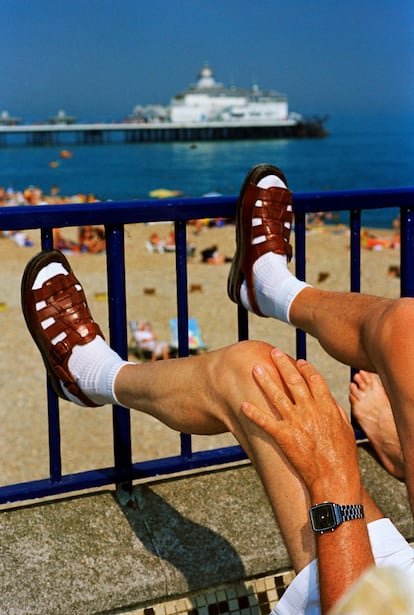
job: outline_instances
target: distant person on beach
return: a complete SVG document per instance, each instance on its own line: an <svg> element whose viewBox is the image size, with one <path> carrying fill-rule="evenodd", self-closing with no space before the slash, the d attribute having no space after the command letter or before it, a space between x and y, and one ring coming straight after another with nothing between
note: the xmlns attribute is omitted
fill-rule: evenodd
<svg viewBox="0 0 414 615"><path fill-rule="evenodd" d="M176 247L175 238L175 232L173 228L168 234L164 243L164 250L167 251L175 251Z"/></svg>
<svg viewBox="0 0 414 615"><path fill-rule="evenodd" d="M152 253L155 252L162 254L166 252L175 252L176 248L175 237L175 232L172 228L165 240L161 239L158 233L156 232L151 233L149 239L146 243L145 246L148 252ZM195 253L196 249L195 245L187 242L186 252L188 257L193 257Z"/></svg>
<svg viewBox="0 0 414 615"><path fill-rule="evenodd" d="M106 248L106 243L104 229L100 227L96 226L84 226L79 228L79 240L80 250L94 254L104 252Z"/></svg>
<svg viewBox="0 0 414 615"><path fill-rule="evenodd" d="M226 262L231 262L233 259L226 257L219 252L217 244L207 248L201 251L201 259L203 263L212 264L222 264Z"/></svg>
<svg viewBox="0 0 414 615"><path fill-rule="evenodd" d="M136 330L134 331L133 336L140 348L151 353L151 361L155 361L158 359L169 359L169 346L167 342L158 340L154 330L151 324L147 319L139 322Z"/></svg>
<svg viewBox="0 0 414 615"><path fill-rule="evenodd" d="M361 246L368 249L375 251L381 250L388 247L392 247L389 238L379 237L366 229L361 232Z"/></svg>
<svg viewBox="0 0 414 615"><path fill-rule="evenodd" d="M400 217L398 216L392 221L392 226L394 233L393 237L392 237L390 245L391 249L400 249L401 245L401 224Z"/></svg>
<svg viewBox="0 0 414 615"><path fill-rule="evenodd" d="M389 248L395 250L399 250L401 246L400 225L400 218L396 217L392 222L393 234L391 237L381 237L369 230L365 229L361 231L361 246L368 249L376 251L385 248Z"/></svg>
<svg viewBox="0 0 414 615"><path fill-rule="evenodd" d="M54 204L61 203L65 200L60 196L60 189L58 185L57 184L53 184L50 190L49 201Z"/></svg>
<svg viewBox="0 0 414 615"><path fill-rule="evenodd" d="M28 327L42 355L57 394L79 405L96 406L110 403L132 408L154 416L173 429L183 432L201 434L233 433L252 461L264 485L297 576L274 609L274 614L291 615L325 613L339 601L373 565L398 567L400 578L414 578L413 550L379 509L361 483L354 432L347 417L332 396L324 379L309 362L291 359L280 350L264 342L248 341L196 356L140 365L125 361L106 344L99 326L92 318L81 286L65 257L57 251L46 251L33 258L26 267L22 282L22 307ZM377 363L379 373L393 375L393 365L385 369L379 350L385 338L380 323L376 323L375 334L369 335L374 313L366 314L378 299L367 297L355 298L339 292L348 309L339 304L334 293L317 291L297 279L287 270L286 257L291 255L289 237L292 214L291 197L284 175L272 165L259 165L249 173L241 190L237 214L237 248L228 283L230 297L256 313L299 322L319 335L320 321L328 321L322 342L329 350L367 369ZM381 307L399 313L406 305L379 299ZM309 294L309 301L300 308L306 313L299 318L294 309L301 296ZM396 424L401 419L405 426L410 422L403 404L401 413L396 413ZM398 359L393 352L395 340L392 336L387 357L392 363ZM409 477L408 458L400 432L405 460L405 476ZM375 360L371 360L365 337L375 349ZM362 332L357 326L364 317L368 320ZM399 325L387 320L394 334ZM380 433L376 433L378 446L382 446ZM394 613L385 602L386 613ZM357 314L353 303L360 303Z"/></svg>
<svg viewBox="0 0 414 615"><path fill-rule="evenodd" d="M321 227L325 225L325 223L332 220L332 214L329 212L315 212L308 214L306 220L308 230L309 229L317 227Z"/></svg>
<svg viewBox="0 0 414 615"><path fill-rule="evenodd" d="M4 231L4 235L12 240L20 247L32 247L34 244L30 238L25 231Z"/></svg>
<svg viewBox="0 0 414 615"><path fill-rule="evenodd" d="M161 254L164 252L165 241L161 239L161 238L157 232L152 232L146 244L147 251L152 252L157 252Z"/></svg>
<svg viewBox="0 0 414 615"><path fill-rule="evenodd" d="M77 243L64 237L60 229L56 228L53 228L53 248L65 252L65 251L70 252L80 252L80 245Z"/></svg>

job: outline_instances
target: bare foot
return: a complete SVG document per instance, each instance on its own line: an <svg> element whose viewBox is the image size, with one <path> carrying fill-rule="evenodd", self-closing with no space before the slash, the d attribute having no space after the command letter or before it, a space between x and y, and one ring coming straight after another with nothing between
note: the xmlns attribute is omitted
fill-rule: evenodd
<svg viewBox="0 0 414 615"><path fill-rule="evenodd" d="M384 468L392 475L400 480L404 480L404 466L400 443L389 400L377 374L361 370L354 377L354 381L350 385L350 392L349 396L352 413L367 436Z"/></svg>

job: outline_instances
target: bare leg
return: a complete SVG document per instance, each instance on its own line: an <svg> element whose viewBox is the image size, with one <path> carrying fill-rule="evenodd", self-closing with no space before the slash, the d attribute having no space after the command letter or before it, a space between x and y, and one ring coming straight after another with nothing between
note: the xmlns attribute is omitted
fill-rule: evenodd
<svg viewBox="0 0 414 615"><path fill-rule="evenodd" d="M290 317L292 324L306 331L318 339L327 352L340 361L356 368L378 373L391 404L403 452L406 481L411 508L414 513L414 391L413 387L414 373L414 299L408 298L393 300L353 293L338 293L318 290L313 288L306 288L296 296L291 306Z"/></svg>
<svg viewBox="0 0 414 615"><path fill-rule="evenodd" d="M104 341L99 327L91 317L81 285L74 275L67 260L61 253L49 251L40 253L27 264L22 281L22 308L27 324L47 366L54 388L60 397L89 406L116 402L150 414L174 429L189 433L210 434L226 431L232 432L253 462L266 490L295 569L300 571L315 555L315 544L308 517L309 500L307 491L272 438L251 422L241 410L242 401L247 401L264 410L272 406L253 378L253 367L259 364L275 375L275 381L282 387L281 378L275 374L270 345L259 342L243 342L224 349L194 357L135 365L125 363ZM382 515L365 494L364 501L367 522Z"/></svg>
<svg viewBox="0 0 414 615"><path fill-rule="evenodd" d="M228 294L233 301L255 313L288 322L314 336L331 356L346 364L379 374L391 404L401 443L406 471L406 479L411 508L414 514L414 387L414 299L391 300L356 293L328 292L309 287L290 272L287 265L293 251L289 241L291 225L291 194L287 188L286 178L280 170L270 165L258 165L251 170L242 187L236 210L236 250L228 280Z"/></svg>
<svg viewBox="0 0 414 615"><path fill-rule="evenodd" d="M374 327L392 301L387 299L356 293L349 293L326 291L308 287L298 294L291 306L289 315L292 324L317 338L322 347L333 357L342 362L357 368L374 371L368 340L362 335L365 330L368 334L369 322Z"/></svg>
<svg viewBox="0 0 414 615"><path fill-rule="evenodd" d="M189 433L208 435L231 431L253 463L263 483L295 569L299 571L315 557L314 538L310 530L307 510L309 506L305 489L280 453L274 442L246 418L240 409L242 401L253 398L259 406L267 403L252 376L253 365L258 362L271 366L270 353L271 347L265 343L255 342L244 342L224 349L182 359L173 359L152 364L128 365L121 369L115 381L115 394L122 404L150 414L173 429ZM292 502L298 514L292 515Z"/></svg>
<svg viewBox="0 0 414 615"><path fill-rule="evenodd" d="M353 414L358 421L368 438L382 464L389 473L399 479L404 480L404 467L401 448L390 404L384 389L377 375L371 372L362 370L354 375L354 381L350 385L350 401Z"/></svg>
<svg viewBox="0 0 414 615"><path fill-rule="evenodd" d="M259 407L267 406L268 402L254 380L252 373L253 366L259 363L275 372L270 357L271 345L251 341L237 344L224 349L189 358L172 360L137 366L129 365L122 368L115 381L115 393L121 403L154 416L172 428L189 433L210 434L231 430L252 461L263 483L295 569L299 571L315 557L314 537L310 528L308 513L309 503L307 493L303 485L291 468L273 440L246 418L241 410L241 402L247 400ZM366 493L364 499L368 522L383 516Z"/></svg>

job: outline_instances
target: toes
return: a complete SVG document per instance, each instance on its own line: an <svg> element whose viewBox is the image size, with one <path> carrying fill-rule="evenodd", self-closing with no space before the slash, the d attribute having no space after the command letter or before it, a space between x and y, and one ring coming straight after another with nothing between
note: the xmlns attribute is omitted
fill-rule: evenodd
<svg viewBox="0 0 414 615"><path fill-rule="evenodd" d="M375 383L376 374L364 370L360 370L353 376L354 383L358 386L361 391L365 391L373 387Z"/></svg>
<svg viewBox="0 0 414 615"><path fill-rule="evenodd" d="M355 383L351 382L349 386L350 396L351 402L353 401L351 400L358 401L361 399L361 392L359 388Z"/></svg>
<svg viewBox="0 0 414 615"><path fill-rule="evenodd" d="M355 374L353 378L353 383L351 383L355 389L357 389L364 390L366 387L366 383L360 371Z"/></svg>

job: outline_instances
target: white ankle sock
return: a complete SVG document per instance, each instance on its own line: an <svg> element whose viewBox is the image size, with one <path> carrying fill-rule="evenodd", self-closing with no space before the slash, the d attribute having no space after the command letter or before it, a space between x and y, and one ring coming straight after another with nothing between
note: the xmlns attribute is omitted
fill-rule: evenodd
<svg viewBox="0 0 414 615"><path fill-rule="evenodd" d="M288 269L286 256L268 252L259 258L253 265L254 283L257 302L261 311L264 315L276 318L290 324L289 316L290 306L295 298L308 284L297 279ZM278 176L270 175L259 181L257 185L262 188L268 188L274 186L288 188ZM240 290L240 299L246 309L252 310L248 297L247 287L244 280ZM265 239L258 237L255 243L259 243ZM261 206L261 201L257 201L256 205ZM254 218L252 224L256 223Z"/></svg>
<svg viewBox="0 0 414 615"><path fill-rule="evenodd" d="M282 179L275 175L269 175L264 177L259 181L257 185L258 187L266 189L272 187L281 187L286 189L287 187L285 183L284 183Z"/></svg>
<svg viewBox="0 0 414 615"><path fill-rule="evenodd" d="M60 274L68 275L69 272L65 269L61 263L56 262L52 262L45 266L37 275L32 287L33 290L37 290L41 288L44 282L51 278Z"/></svg>
<svg viewBox="0 0 414 615"><path fill-rule="evenodd" d="M114 384L116 376L121 368L129 362L122 360L116 352L112 350L99 335L94 340L82 346L78 345L74 347L68 365L70 371L74 377L79 387L85 395L95 403L99 405L108 404L119 404L114 392ZM80 403L64 388L66 394L70 400Z"/></svg>
<svg viewBox="0 0 414 615"><path fill-rule="evenodd" d="M310 285L297 279L287 268L286 264L282 265L272 258L265 257L280 257L286 261L286 257L282 255L277 255L273 253L264 254L253 266L256 297L260 310L264 315L275 318L284 322L291 324L289 316L290 308L293 301L302 290ZM248 296L247 287L244 280L240 290L240 295L241 301L245 308L252 311Z"/></svg>

